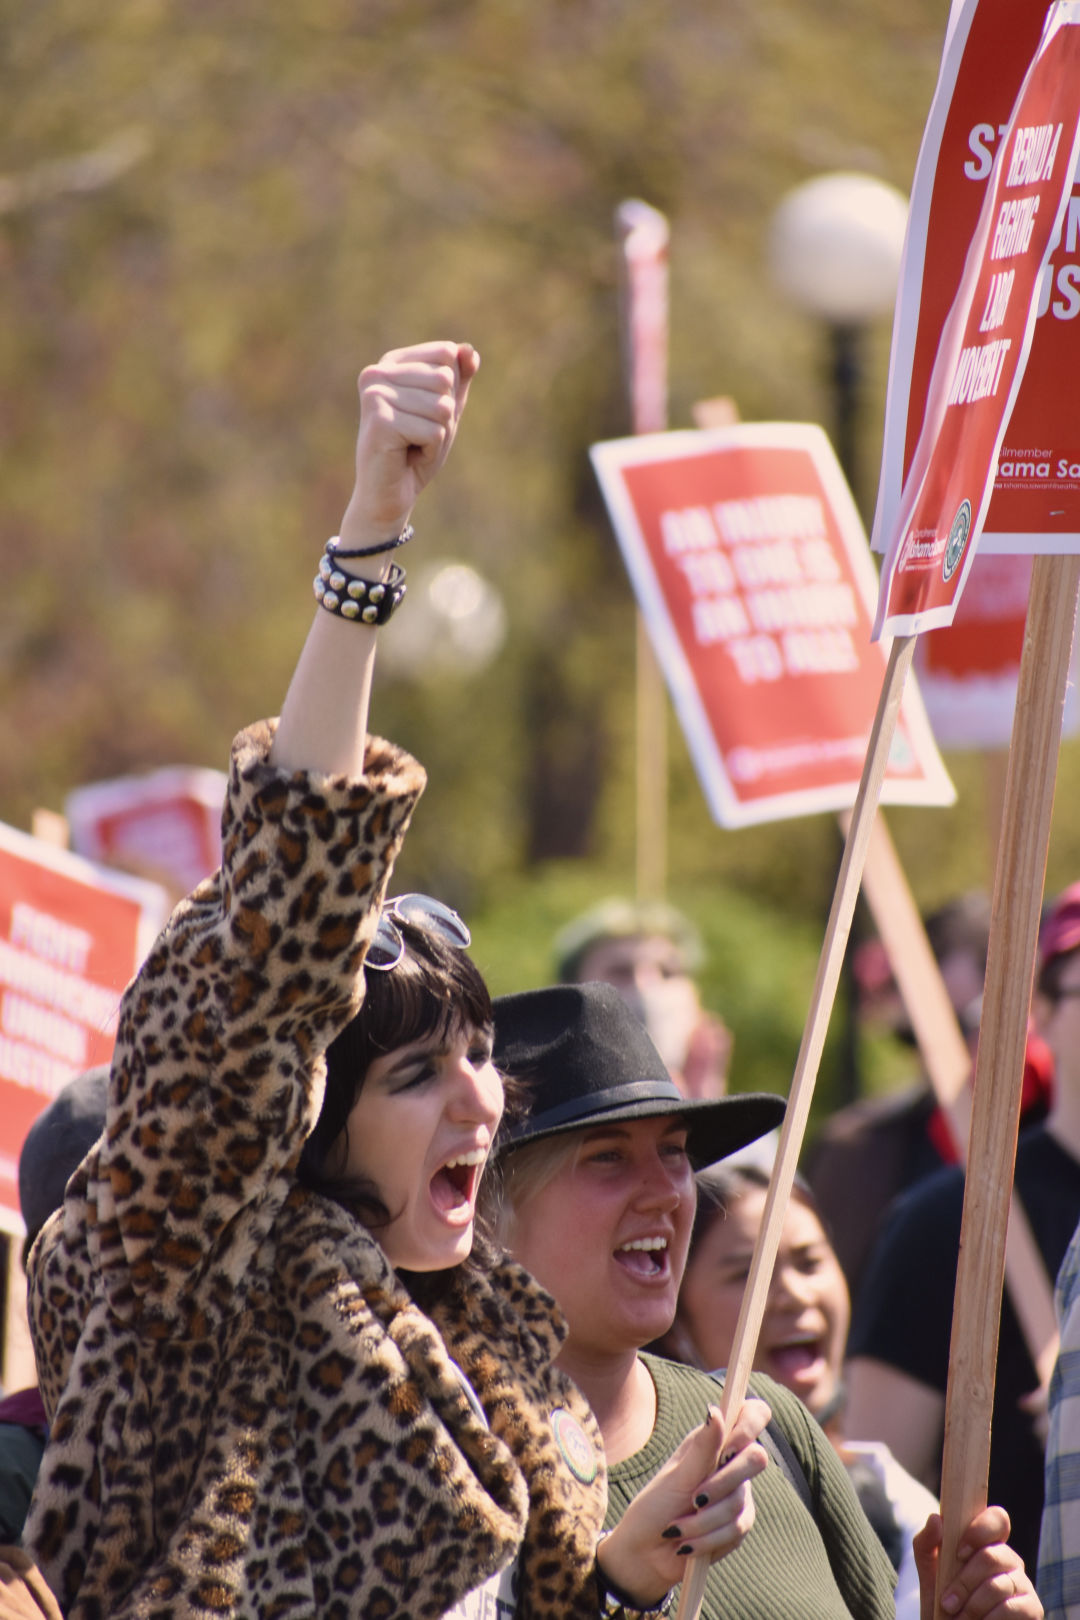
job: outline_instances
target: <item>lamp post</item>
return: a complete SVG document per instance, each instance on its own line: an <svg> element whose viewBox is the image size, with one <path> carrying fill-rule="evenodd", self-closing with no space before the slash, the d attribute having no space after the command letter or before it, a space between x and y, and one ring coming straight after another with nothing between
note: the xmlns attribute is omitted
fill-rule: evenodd
<svg viewBox="0 0 1080 1620"><path fill-rule="evenodd" d="M866 327L893 309L898 283L908 205L903 193L873 177L847 171L820 176L795 188L781 202L773 218L768 245L768 266L775 285L798 307L824 323L829 343L833 443L841 466L860 510L863 496L858 452L862 348ZM860 929L856 911L844 964L845 1013L837 1092L840 1104L853 1101L859 1092L858 1036L853 956Z"/></svg>
<svg viewBox="0 0 1080 1620"><path fill-rule="evenodd" d="M817 177L797 187L782 200L774 216L768 243L769 270L776 285L795 305L825 323L829 339L834 443L839 460L858 503L861 494L857 446L862 343L866 327L892 310L896 293L907 213L907 199L895 188L870 176L841 172Z"/></svg>

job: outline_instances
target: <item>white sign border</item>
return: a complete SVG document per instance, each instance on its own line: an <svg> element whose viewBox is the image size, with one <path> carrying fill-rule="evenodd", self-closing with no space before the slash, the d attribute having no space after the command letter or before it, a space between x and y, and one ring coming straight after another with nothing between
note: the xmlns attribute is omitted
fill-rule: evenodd
<svg viewBox="0 0 1080 1620"><path fill-rule="evenodd" d="M627 467L700 455L707 451L764 448L803 450L813 461L834 514L870 626L879 584L859 514L828 437L817 423L742 423L710 430L680 430L600 442L590 447L590 455L628 572L714 821L730 830L822 812L835 812L852 807L857 792L859 769L847 789L838 785L777 795L747 803L739 798L727 772L679 636L672 621L621 471ZM898 805L941 806L954 804L957 794L939 753L915 680L909 676L902 704L902 719L925 775L922 782L885 779L880 802ZM887 663L889 641L880 641L882 677Z"/></svg>

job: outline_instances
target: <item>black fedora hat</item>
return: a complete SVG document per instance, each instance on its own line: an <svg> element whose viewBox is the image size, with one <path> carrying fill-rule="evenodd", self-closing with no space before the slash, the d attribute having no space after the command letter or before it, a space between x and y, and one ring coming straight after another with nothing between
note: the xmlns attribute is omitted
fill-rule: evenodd
<svg viewBox="0 0 1080 1620"><path fill-rule="evenodd" d="M687 1151L698 1165L712 1164L776 1127L784 1117L785 1099L768 1093L744 1094L711 1101L689 1100L676 1088L643 1025L611 985L589 981L580 985L558 986L495 998L494 1062L501 1071L522 1081L527 1089L527 1116L510 1124L501 1150L508 1151L538 1140L610 1122L678 1113L688 1125Z"/></svg>

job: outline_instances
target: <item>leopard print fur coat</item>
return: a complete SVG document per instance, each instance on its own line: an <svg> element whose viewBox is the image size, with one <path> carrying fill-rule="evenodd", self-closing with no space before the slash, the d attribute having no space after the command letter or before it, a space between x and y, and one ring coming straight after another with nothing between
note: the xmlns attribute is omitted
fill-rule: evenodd
<svg viewBox="0 0 1080 1620"><path fill-rule="evenodd" d="M551 1365L562 1335L552 1299L510 1262L486 1276L458 1269L429 1316L418 1308L370 1234L345 1211L296 1184L294 1167L322 1104L325 1047L360 1006L363 956L424 772L409 756L373 738L361 781L281 773L267 762L273 722L243 732L234 747L223 827L223 869L180 905L123 998L105 1132L70 1184L65 1206L46 1227L30 1256L30 1323L51 1433L24 1539L71 1620L419 1620L440 1615L489 1575L519 1556L520 1616L538 1620L596 1615L592 1562L606 1497L598 1429L578 1392ZM487 1417L486 1426L467 1399L457 1368L470 1380Z"/></svg>

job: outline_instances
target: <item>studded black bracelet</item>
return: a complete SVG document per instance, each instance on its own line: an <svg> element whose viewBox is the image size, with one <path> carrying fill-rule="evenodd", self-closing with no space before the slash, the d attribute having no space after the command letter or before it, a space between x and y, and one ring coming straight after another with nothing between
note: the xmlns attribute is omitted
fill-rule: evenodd
<svg viewBox="0 0 1080 1620"><path fill-rule="evenodd" d="M329 547L320 561L319 572L313 582L314 593L319 605L327 611L348 620L374 626L384 625L400 604L406 594L405 569L393 563L385 580L365 580L346 573L335 566Z"/></svg>

